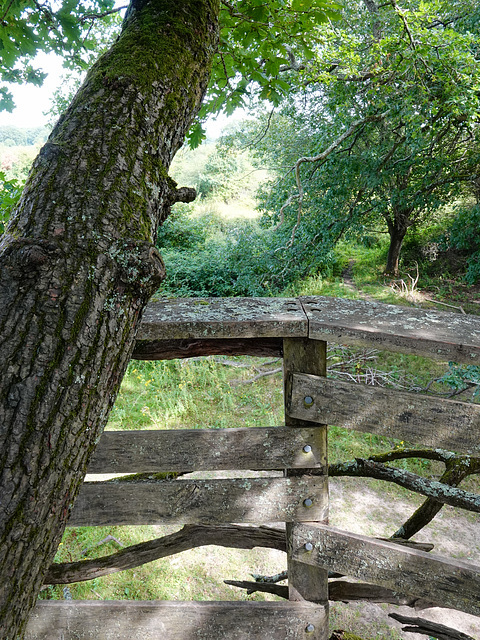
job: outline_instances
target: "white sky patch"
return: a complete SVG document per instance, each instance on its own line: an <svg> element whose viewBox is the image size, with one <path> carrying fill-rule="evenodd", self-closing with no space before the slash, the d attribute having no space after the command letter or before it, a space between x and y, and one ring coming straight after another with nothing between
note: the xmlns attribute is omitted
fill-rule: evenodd
<svg viewBox="0 0 480 640"><path fill-rule="evenodd" d="M35 59L34 66L40 68L48 74L42 86L38 87L28 84L19 85L13 84L8 86L13 95L16 107L13 112L0 111L0 126L9 125L21 127L37 127L46 125L49 118L45 114L51 107L51 101L55 89L59 87L62 82L62 75L67 71L63 68L61 58L53 54L47 54L40 52Z"/></svg>
<svg viewBox="0 0 480 640"><path fill-rule="evenodd" d="M48 74L42 86L38 87L28 84L19 85L11 84L9 88L13 95L16 107L13 112L0 111L0 126L35 127L46 126L51 116L45 115L51 109L54 92L62 84L64 75L69 71L63 67L61 58L53 53L47 54L41 51L34 60L34 66L39 68ZM238 108L230 117L222 113L216 116L212 116L206 121L205 127L208 139L213 141L220 137L224 128L234 123L238 123L247 117L246 111Z"/></svg>

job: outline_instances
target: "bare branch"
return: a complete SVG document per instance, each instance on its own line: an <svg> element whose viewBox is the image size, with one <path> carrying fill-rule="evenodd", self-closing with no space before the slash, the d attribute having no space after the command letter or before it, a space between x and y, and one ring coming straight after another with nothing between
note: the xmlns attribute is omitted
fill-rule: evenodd
<svg viewBox="0 0 480 640"><path fill-rule="evenodd" d="M88 13L84 15L80 18L79 23L82 24L90 20L92 21L106 17L106 16L118 13L123 10L128 8L129 5L125 5L100 13Z"/></svg>
<svg viewBox="0 0 480 640"><path fill-rule="evenodd" d="M114 554L100 558L69 563L56 563L51 565L44 579L44 584L66 584L83 581L129 569L172 555L197 547L212 544L232 548L251 549L258 546L286 551L285 534L282 530L264 526L254 527L235 525L185 525L181 530L173 534L131 546Z"/></svg>
<svg viewBox="0 0 480 640"><path fill-rule="evenodd" d="M480 512L480 495L465 491L461 489L452 487L440 482L427 479L407 471L389 467L373 461L358 458L353 461L329 465L329 476L338 476L369 477L393 482L409 490L434 499L441 503L475 512Z"/></svg>
<svg viewBox="0 0 480 640"><path fill-rule="evenodd" d="M400 623L410 625L401 629L405 632L415 633L427 635L431 638L436 638L439 640L475 640L474 638L464 633L445 626L441 624L420 618L411 618L395 613L390 613L389 616Z"/></svg>
<svg viewBox="0 0 480 640"><path fill-rule="evenodd" d="M274 106L269 114L266 126L263 132L253 140L240 148L240 150L246 149L254 145L259 143L262 139L264 139L268 132L270 127L271 121L272 118L275 111L275 107Z"/></svg>

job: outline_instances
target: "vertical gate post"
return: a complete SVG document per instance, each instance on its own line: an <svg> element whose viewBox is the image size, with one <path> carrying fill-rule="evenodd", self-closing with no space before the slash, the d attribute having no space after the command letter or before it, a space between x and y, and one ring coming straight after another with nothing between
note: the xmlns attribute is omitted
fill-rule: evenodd
<svg viewBox="0 0 480 640"><path fill-rule="evenodd" d="M292 427L315 427L317 432L315 444L315 448L320 454L323 467L323 473L327 474L327 426L293 418L288 415L287 401L290 395L291 373L305 373L320 376L326 376L326 342L304 338L289 338L283 340L284 391L285 413L285 425ZM328 571L310 566L292 559L292 536L295 523L286 523L289 600L300 601L306 600L322 604L328 607ZM321 628L315 628L312 632L311 638L317 640L328 640L328 614ZM328 505L328 484L324 483L324 496L316 496ZM286 476L298 475L300 470L290 470L285 471ZM308 474L308 469L301 472ZM327 523L327 517L323 522Z"/></svg>

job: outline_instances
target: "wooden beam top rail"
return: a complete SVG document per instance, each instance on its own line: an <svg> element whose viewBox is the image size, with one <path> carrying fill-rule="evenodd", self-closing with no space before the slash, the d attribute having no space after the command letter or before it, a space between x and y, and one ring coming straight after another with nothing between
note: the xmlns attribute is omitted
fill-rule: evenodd
<svg viewBox="0 0 480 640"><path fill-rule="evenodd" d="M433 310L427 310L366 301L321 297L303 297L299 298L209 298L160 299L149 304L142 320L133 357L139 359L162 359L221 354L282 355L281 339L305 337L336 343L416 354L443 360L450 360L461 363L480 363L480 317Z"/></svg>
<svg viewBox="0 0 480 640"><path fill-rule="evenodd" d="M299 298L308 317L310 338L325 341L356 346L369 347L413 354L439 359L465 363L480 364L480 317L476 316L398 306L360 300L340 299L325 297L305 297Z"/></svg>
<svg viewBox="0 0 480 640"><path fill-rule="evenodd" d="M159 300L151 302L145 311L137 340L206 339L280 337L307 337L307 320L299 300L292 298L208 298L204 299L190 298L186 299L179 298Z"/></svg>

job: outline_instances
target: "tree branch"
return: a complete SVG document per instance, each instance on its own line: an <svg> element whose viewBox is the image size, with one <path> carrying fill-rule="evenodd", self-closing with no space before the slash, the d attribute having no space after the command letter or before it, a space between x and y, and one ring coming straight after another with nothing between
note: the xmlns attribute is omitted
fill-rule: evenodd
<svg viewBox="0 0 480 640"><path fill-rule="evenodd" d="M423 599L415 597L402 595L388 589L375 585L363 583L357 583L341 580L334 580L329 582L328 589L329 587L328 597L329 601L346 602L367 601L373 603L383 603L421 608L427 608L435 605ZM289 599L288 592L288 586L269 583L246 581L224 580L224 583L233 586L246 590L247 594L252 594L256 592L269 593L285 599Z"/></svg>
<svg viewBox="0 0 480 640"><path fill-rule="evenodd" d="M369 477L393 482L411 491L433 498L441 503L475 512L480 512L480 495L462 490L437 481L432 481L407 471L389 467L371 460L357 458L353 461L329 465L329 476Z"/></svg>
<svg viewBox="0 0 480 640"><path fill-rule="evenodd" d="M295 199L299 201L298 204L297 221L293 228L290 239L285 246L277 250L289 248L293 245L296 232L300 224L302 213L302 207L304 195L304 191L300 175L300 168L303 163L310 163L325 162L330 155L334 151L360 127L370 122L377 122L382 120L388 115L388 111L381 114L371 115L353 122L350 127L333 142L324 151L317 155L309 157L305 156L298 159L293 167L298 194L291 194L280 210L280 220L274 230L277 230L282 224L284 220L284 209Z"/></svg>
<svg viewBox="0 0 480 640"><path fill-rule="evenodd" d="M390 613L389 616L400 623L410 625L402 628L402 631L427 635L431 638L435 638L439 640L475 640L474 638L462 632L455 630L444 625L419 618L411 618L395 613Z"/></svg>
<svg viewBox="0 0 480 640"><path fill-rule="evenodd" d="M235 525L185 525L181 530L173 534L131 546L114 554L100 558L68 563L56 563L51 565L44 579L44 584L67 584L89 580L139 566L155 560L179 553L197 547L212 544L231 548L250 549L258 546L286 551L285 534L282 530L264 526L254 527Z"/></svg>
<svg viewBox="0 0 480 640"><path fill-rule="evenodd" d="M129 5L125 5L100 13L88 13L81 17L79 21L80 24L84 24L87 20L95 20L100 19L113 14L118 13L123 10L128 8Z"/></svg>

